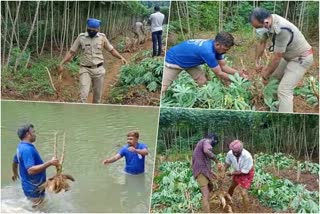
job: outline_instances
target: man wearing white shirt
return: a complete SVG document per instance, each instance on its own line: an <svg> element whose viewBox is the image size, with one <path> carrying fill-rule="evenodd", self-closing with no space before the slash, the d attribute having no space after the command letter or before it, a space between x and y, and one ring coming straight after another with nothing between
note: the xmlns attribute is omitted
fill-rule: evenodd
<svg viewBox="0 0 320 214"><path fill-rule="evenodd" d="M226 172L231 165L234 171L230 172L227 172L226 175L233 176L233 181L228 191L231 197L232 196L235 188L240 185L240 190L243 200L245 210L249 209L248 208L248 193L247 191L250 187L252 183L254 175L254 171L253 160L252 156L247 150L243 149L243 143L239 140L234 140L229 146L230 151L227 154L225 166L225 170Z"/></svg>
<svg viewBox="0 0 320 214"><path fill-rule="evenodd" d="M162 28L164 17L164 13L163 15L160 11L160 7L159 6L155 6L154 8L155 12L154 13L150 15L149 19L151 22L152 41L153 43L153 57L156 56L160 56L162 51L162 32L163 28ZM158 50L157 48L158 46Z"/></svg>

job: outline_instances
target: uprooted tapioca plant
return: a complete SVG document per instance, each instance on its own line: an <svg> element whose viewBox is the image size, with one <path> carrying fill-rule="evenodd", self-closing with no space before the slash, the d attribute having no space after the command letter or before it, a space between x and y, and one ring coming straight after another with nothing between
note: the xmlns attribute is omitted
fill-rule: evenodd
<svg viewBox="0 0 320 214"><path fill-rule="evenodd" d="M145 58L138 64L132 64L126 65L121 67L120 81L122 85L127 86L141 85L145 85L146 87L149 91L153 91L160 90L161 86L162 76L163 67L163 63L160 59Z"/></svg>
<svg viewBox="0 0 320 214"><path fill-rule="evenodd" d="M240 77L238 73L234 75L235 76L230 75L231 84L229 86L225 86L212 72L208 72L209 77L209 81L204 86L200 87L196 84L194 80L190 76L190 75L183 71L179 76L177 80L171 85L162 99L162 103L164 106L177 107L212 108L210 109L224 109L247 110L251 110L250 103L251 96L249 90L250 82L241 77Z"/></svg>

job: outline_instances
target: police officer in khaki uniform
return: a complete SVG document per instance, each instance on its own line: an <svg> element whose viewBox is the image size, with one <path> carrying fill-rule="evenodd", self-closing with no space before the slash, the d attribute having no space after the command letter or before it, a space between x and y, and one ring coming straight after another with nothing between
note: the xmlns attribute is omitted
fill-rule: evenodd
<svg viewBox="0 0 320 214"><path fill-rule="evenodd" d="M123 64L127 64L126 59L118 53L110 43L104 34L99 32L101 21L90 17L87 21L87 33L81 33L75 41L70 50L66 55L63 60L59 65L59 69L62 69L63 64L71 60L75 55L77 51L81 48L80 69L79 73L80 75L80 98L83 103L87 102L87 98L90 90L91 84L92 82L93 96L93 103L100 103L102 95L104 82L105 72L104 64L103 49L107 50L115 57L121 59Z"/></svg>
<svg viewBox="0 0 320 214"><path fill-rule="evenodd" d="M138 43L140 44L142 40L142 38L141 34L142 34L144 38L145 36L145 34L144 23L140 22L135 22L135 23L132 27L133 33L134 33L136 38L138 38Z"/></svg>
<svg viewBox="0 0 320 214"><path fill-rule="evenodd" d="M279 112L293 112L293 95L294 89L302 79L307 70L313 64L313 53L312 48L303 35L296 26L281 16L275 14L271 14L263 8L255 8L250 16L250 21L253 27L256 28L256 33L260 40L256 49L256 64L261 71L262 77L267 80L271 77L279 79L280 83L278 88ZM273 44L268 48L275 53L269 65L261 67L258 62L266 47L267 38L271 38Z"/></svg>

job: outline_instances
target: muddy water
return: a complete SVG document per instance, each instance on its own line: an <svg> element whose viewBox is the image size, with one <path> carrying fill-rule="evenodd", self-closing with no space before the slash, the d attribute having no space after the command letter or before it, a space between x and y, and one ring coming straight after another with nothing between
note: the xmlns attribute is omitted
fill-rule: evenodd
<svg viewBox="0 0 320 214"><path fill-rule="evenodd" d="M34 211L23 194L20 182L11 182L11 163L17 145L19 141L16 134L17 126L31 121L35 126L37 137L36 146L44 160L49 160L53 155L53 133L58 130L58 150L61 149L62 133L66 132L66 140L64 168L64 172L73 175L76 180L71 186L71 190L65 193L53 194L47 193L47 204L38 212L148 212L150 196L158 118L158 108L116 107L112 106L68 104L31 103L2 101L1 154L1 183L2 205L1 212L27 212ZM106 167L100 163L104 158L116 154L122 145L126 144L126 132L133 129L140 130L140 140L148 145L150 154L146 159L146 173L141 176L131 176L123 173L124 163L123 159ZM47 177L54 175L55 171L51 166L47 171Z"/></svg>

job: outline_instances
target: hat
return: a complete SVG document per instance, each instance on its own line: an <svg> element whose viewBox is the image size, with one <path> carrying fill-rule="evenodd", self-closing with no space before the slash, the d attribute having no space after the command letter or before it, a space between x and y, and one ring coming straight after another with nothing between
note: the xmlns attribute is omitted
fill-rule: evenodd
<svg viewBox="0 0 320 214"><path fill-rule="evenodd" d="M229 145L229 149L235 152L241 152L242 148L243 150L243 145L241 141L239 140L235 140Z"/></svg>
<svg viewBox="0 0 320 214"><path fill-rule="evenodd" d="M101 23L101 21L97 19L92 18L88 18L87 22L87 26L91 28L99 28Z"/></svg>

